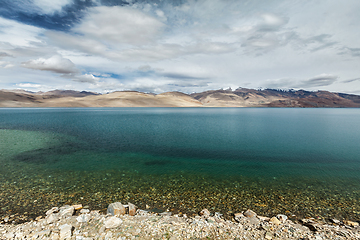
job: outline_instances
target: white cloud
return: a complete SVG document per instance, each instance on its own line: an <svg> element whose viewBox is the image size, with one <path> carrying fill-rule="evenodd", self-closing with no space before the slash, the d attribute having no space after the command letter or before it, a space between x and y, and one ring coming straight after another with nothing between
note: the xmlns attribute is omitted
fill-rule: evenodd
<svg viewBox="0 0 360 240"><path fill-rule="evenodd" d="M93 84L99 82L100 78L96 77L92 74L85 74L83 75L76 75L71 77L73 81L85 83L91 83Z"/></svg>
<svg viewBox="0 0 360 240"><path fill-rule="evenodd" d="M128 7L106 7L102 6L93 8L83 20L80 25L74 28L73 30L93 39L106 43L117 46L121 44L138 45L148 44L156 40L162 33L164 26L164 24L157 19L139 10Z"/></svg>
<svg viewBox="0 0 360 240"><path fill-rule="evenodd" d="M7 19L0 17L0 43L8 49L15 47L27 47L31 46L35 43L38 43L42 41L38 37L44 30L40 28L20 23L16 21Z"/></svg>
<svg viewBox="0 0 360 240"><path fill-rule="evenodd" d="M22 88L39 88L43 86L39 84L27 83L20 83L15 85Z"/></svg>
<svg viewBox="0 0 360 240"><path fill-rule="evenodd" d="M42 13L48 14L52 14L57 11L61 11L62 7L63 7L73 2L73 0L33 0L33 3L38 7L41 9Z"/></svg>
<svg viewBox="0 0 360 240"><path fill-rule="evenodd" d="M62 74L67 74L78 73L79 71L76 67L74 63L73 63L68 59L66 59L59 55L55 55L47 59L43 58L35 59L37 60L32 60L25 62L22 63L22 66L26 68L34 69L38 70L49 71Z"/></svg>

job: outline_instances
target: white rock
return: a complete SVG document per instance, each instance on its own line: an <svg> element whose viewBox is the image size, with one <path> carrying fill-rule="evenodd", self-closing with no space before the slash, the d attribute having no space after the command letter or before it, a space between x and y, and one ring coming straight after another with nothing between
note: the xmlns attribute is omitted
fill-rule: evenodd
<svg viewBox="0 0 360 240"><path fill-rule="evenodd" d="M59 208L58 207L54 207L52 208L46 212L46 214L47 216L51 214L59 211Z"/></svg>
<svg viewBox="0 0 360 240"><path fill-rule="evenodd" d="M287 216L282 214L279 214L276 216L278 220L279 220L283 223L289 218Z"/></svg>
<svg viewBox="0 0 360 240"><path fill-rule="evenodd" d="M60 213L60 217L71 217L73 215L75 210L73 206L66 205L60 208L60 210L59 215Z"/></svg>
<svg viewBox="0 0 360 240"><path fill-rule="evenodd" d="M86 213L90 213L90 210L88 209L81 209L80 212L81 214Z"/></svg>
<svg viewBox="0 0 360 240"><path fill-rule="evenodd" d="M114 228L118 227L122 224L122 220L119 218L115 216L111 216L113 217L108 217L104 222L105 228Z"/></svg>
<svg viewBox="0 0 360 240"><path fill-rule="evenodd" d="M59 220L59 214L51 213L51 214L47 216L46 220L47 224L49 224L55 222Z"/></svg>
<svg viewBox="0 0 360 240"><path fill-rule="evenodd" d="M12 232L8 232L10 233L5 233L3 236L7 239L13 239L14 237L14 233Z"/></svg>
<svg viewBox="0 0 360 240"><path fill-rule="evenodd" d="M276 225L280 225L281 224L281 220L280 222L276 217L272 217L269 221L271 223Z"/></svg>
<svg viewBox="0 0 360 240"><path fill-rule="evenodd" d="M90 214L84 214L80 215L76 218L77 222L82 223L88 222L90 219Z"/></svg>
<svg viewBox="0 0 360 240"><path fill-rule="evenodd" d="M70 240L72 235L72 225L66 224L59 226L60 234L60 240L64 240L66 239Z"/></svg>
<svg viewBox="0 0 360 240"><path fill-rule="evenodd" d="M204 210L200 211L199 215L205 218L205 219L209 217L210 217L210 213L208 209L202 209Z"/></svg>

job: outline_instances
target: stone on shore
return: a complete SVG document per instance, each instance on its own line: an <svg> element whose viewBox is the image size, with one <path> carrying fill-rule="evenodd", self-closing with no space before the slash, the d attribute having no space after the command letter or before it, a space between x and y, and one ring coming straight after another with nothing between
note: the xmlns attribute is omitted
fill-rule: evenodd
<svg viewBox="0 0 360 240"><path fill-rule="evenodd" d="M255 212L249 209L246 211L245 211L243 215L249 218L254 217L257 215Z"/></svg>
<svg viewBox="0 0 360 240"><path fill-rule="evenodd" d="M283 223L289 218L287 216L282 214L279 214L276 216L278 220L279 220Z"/></svg>
<svg viewBox="0 0 360 240"><path fill-rule="evenodd" d="M72 235L72 225L66 224L59 226L60 234L60 240L70 239L68 240L70 240Z"/></svg>
<svg viewBox="0 0 360 240"><path fill-rule="evenodd" d="M128 203L129 213L130 216L135 216L136 212L136 206L134 204L130 203Z"/></svg>
<svg viewBox="0 0 360 240"><path fill-rule="evenodd" d="M61 207L60 206L60 210L59 213L60 217L65 217L63 218L70 217L74 214L74 212L75 210L73 206L66 205Z"/></svg>
<svg viewBox="0 0 360 240"><path fill-rule="evenodd" d="M238 222L240 222L242 218L246 217L241 213L235 213L234 215L234 219Z"/></svg>
<svg viewBox="0 0 360 240"><path fill-rule="evenodd" d="M120 202L117 202L109 204L108 208L107 209L107 213L109 213L114 216L118 216L123 215L126 213L125 208Z"/></svg>
<svg viewBox="0 0 360 240"><path fill-rule="evenodd" d="M60 216L59 218L59 214L53 213L49 215L46 217L46 221L49 225L50 224L59 220Z"/></svg>
<svg viewBox="0 0 360 240"><path fill-rule="evenodd" d="M82 204L78 204L76 205L72 205L72 208L73 206L75 210L79 210L83 208Z"/></svg>
<svg viewBox="0 0 360 240"><path fill-rule="evenodd" d="M89 221L91 216L89 215L91 214L82 214L80 215L76 218L77 222L84 223Z"/></svg>
<svg viewBox="0 0 360 240"><path fill-rule="evenodd" d="M52 208L45 213L47 216L51 214L59 211L59 208L58 207L54 207Z"/></svg>
<svg viewBox="0 0 360 240"><path fill-rule="evenodd" d="M199 212L199 215L206 219L210 217L210 212L208 211L210 210L204 209L203 210Z"/></svg>
<svg viewBox="0 0 360 240"><path fill-rule="evenodd" d="M273 217L268 221L271 223L276 225L280 225L281 223L281 222L278 218L274 217Z"/></svg>
<svg viewBox="0 0 360 240"><path fill-rule="evenodd" d="M113 217L108 217L104 222L104 224L105 228L109 229L110 228L115 228L119 227L122 223L122 220L119 218L115 216L111 216Z"/></svg>
<svg viewBox="0 0 360 240"><path fill-rule="evenodd" d="M345 219L344 224L349 226L352 227L358 227L359 225L359 223L358 222L348 221L347 222Z"/></svg>
<svg viewBox="0 0 360 240"><path fill-rule="evenodd" d="M90 213L90 210L88 209L81 209L80 212L82 214Z"/></svg>

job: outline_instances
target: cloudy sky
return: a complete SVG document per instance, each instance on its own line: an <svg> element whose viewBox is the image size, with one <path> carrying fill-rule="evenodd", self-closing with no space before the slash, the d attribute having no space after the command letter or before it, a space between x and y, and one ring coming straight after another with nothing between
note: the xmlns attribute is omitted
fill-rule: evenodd
<svg viewBox="0 0 360 240"><path fill-rule="evenodd" d="M134 90L158 93L167 91L198 92L211 89L230 88L268 88L322 90L360 94L360 0L315 0L311 1L297 0L107 0L0 0L0 89L25 89L31 91L46 91L56 89L67 89L103 92L119 90Z"/></svg>

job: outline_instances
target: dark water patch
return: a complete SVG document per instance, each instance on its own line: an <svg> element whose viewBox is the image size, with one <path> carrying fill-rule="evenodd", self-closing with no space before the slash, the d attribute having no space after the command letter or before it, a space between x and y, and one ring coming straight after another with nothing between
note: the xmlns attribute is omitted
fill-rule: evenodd
<svg viewBox="0 0 360 240"><path fill-rule="evenodd" d="M65 143L58 145L45 148L37 149L29 151L23 152L12 157L11 160L13 161L17 161L29 163L40 164L49 164L54 163L58 161L61 161L60 157L64 155L68 155L73 154L80 150L81 149L83 150L82 146L79 144L71 142L67 143Z"/></svg>
<svg viewBox="0 0 360 240"><path fill-rule="evenodd" d="M173 163L171 161L161 160L155 160L153 161L148 161L144 163L144 165L149 166L165 165Z"/></svg>

